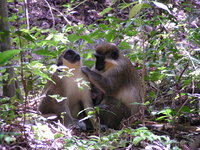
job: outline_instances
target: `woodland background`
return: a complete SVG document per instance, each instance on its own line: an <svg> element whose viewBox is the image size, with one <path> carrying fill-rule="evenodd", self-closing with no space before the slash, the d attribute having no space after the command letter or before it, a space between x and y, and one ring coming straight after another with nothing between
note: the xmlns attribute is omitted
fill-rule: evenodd
<svg viewBox="0 0 200 150"><path fill-rule="evenodd" d="M200 24L199 20L200 12L200 2L197 0L161 0L157 1L143 0L6 0L1 0L0 5L0 93L0 149L104 149L134 149L179 150L179 149L188 150L194 141L198 141L198 136L200 133L200 93ZM116 43L120 49L134 64L141 74L145 81L146 96L144 106L146 109L145 114L141 117L135 115L122 122L122 129L117 131L110 129L106 132L102 132L98 134L90 132L81 132L74 129L65 130L60 124L55 126L39 115L37 108L39 98L45 84L50 78L52 67L58 55L64 50L69 48L78 51L81 55L86 66L92 67L94 63L92 55L96 45L104 41Z"/></svg>

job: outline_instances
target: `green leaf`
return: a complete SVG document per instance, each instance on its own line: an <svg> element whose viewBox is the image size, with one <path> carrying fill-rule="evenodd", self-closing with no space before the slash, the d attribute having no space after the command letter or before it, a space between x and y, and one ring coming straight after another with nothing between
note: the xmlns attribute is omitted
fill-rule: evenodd
<svg viewBox="0 0 200 150"><path fill-rule="evenodd" d="M134 145L137 145L142 139L143 141L143 138L139 136L138 136L134 138L133 141Z"/></svg>
<svg viewBox="0 0 200 150"><path fill-rule="evenodd" d="M99 38L99 39L104 37L105 36L105 32L99 32L101 33L97 34L97 38Z"/></svg>
<svg viewBox="0 0 200 150"><path fill-rule="evenodd" d="M39 70L32 70L31 72L36 75L42 76L41 77L52 81L51 77L50 79L48 75L44 73Z"/></svg>
<svg viewBox="0 0 200 150"><path fill-rule="evenodd" d="M120 49L130 49L130 47L129 43L128 43L124 41L123 41L118 45Z"/></svg>
<svg viewBox="0 0 200 150"><path fill-rule="evenodd" d="M183 106L181 110L183 112L187 113L191 113L191 111L189 107L187 106Z"/></svg>
<svg viewBox="0 0 200 150"><path fill-rule="evenodd" d="M128 7L130 7L130 6L135 4L139 2L137 1L130 3L122 3L118 5L118 8L122 10Z"/></svg>
<svg viewBox="0 0 200 150"><path fill-rule="evenodd" d="M88 42L86 43L93 43L93 42L89 36L88 35L85 35L81 36L82 39L86 41Z"/></svg>
<svg viewBox="0 0 200 150"><path fill-rule="evenodd" d="M108 26L104 24L99 24L99 28L102 28L104 30L108 30Z"/></svg>
<svg viewBox="0 0 200 150"><path fill-rule="evenodd" d="M10 59L15 55L20 53L20 50L8 50L0 53L0 59L1 57L0 61L0 65L3 65Z"/></svg>
<svg viewBox="0 0 200 150"><path fill-rule="evenodd" d="M110 30L105 37L108 42L112 42L115 37L114 30Z"/></svg>
<svg viewBox="0 0 200 150"><path fill-rule="evenodd" d="M35 42L35 39L29 32L24 30L19 30L21 31L16 31L16 35L17 33L20 37L21 36L27 40L33 42Z"/></svg>
<svg viewBox="0 0 200 150"><path fill-rule="evenodd" d="M131 19L133 17L141 10L143 3L138 4L134 5L132 9L130 11L129 15L129 19Z"/></svg>
<svg viewBox="0 0 200 150"><path fill-rule="evenodd" d="M54 56L54 54L52 54L52 52L45 49L41 49L41 50L34 51L32 52L38 55L47 56Z"/></svg>
<svg viewBox="0 0 200 150"><path fill-rule="evenodd" d="M100 14L102 16L106 13L107 13L114 8L108 7L104 9Z"/></svg>
<svg viewBox="0 0 200 150"><path fill-rule="evenodd" d="M151 8L151 6L147 3L141 3L134 5L132 9L130 11L129 15L129 19L130 19L136 15L142 8Z"/></svg>
<svg viewBox="0 0 200 150"><path fill-rule="evenodd" d="M158 7L165 10L170 14L171 14L170 10L168 8L165 4L159 2L153 1L154 4Z"/></svg>
<svg viewBox="0 0 200 150"><path fill-rule="evenodd" d="M75 34L72 34L68 36L68 40L71 42L75 42L76 40L80 39L80 36L79 36Z"/></svg>

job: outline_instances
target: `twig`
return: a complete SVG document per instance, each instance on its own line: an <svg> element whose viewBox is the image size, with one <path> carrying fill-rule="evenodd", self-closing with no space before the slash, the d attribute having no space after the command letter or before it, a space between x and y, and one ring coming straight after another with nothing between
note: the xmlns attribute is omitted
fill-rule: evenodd
<svg viewBox="0 0 200 150"><path fill-rule="evenodd" d="M85 1L81 2L74 7L73 6L72 10L76 8L80 5L86 2L88 0L83 0Z"/></svg>
<svg viewBox="0 0 200 150"><path fill-rule="evenodd" d="M142 73L142 86L144 90L144 92L142 96L142 104L146 103L145 102L146 89L144 77L145 77L146 70L145 72L146 57L145 50L145 44L144 46L145 42L145 39L143 39L142 46L142 52L143 58ZM143 125L145 125L144 116L144 104L142 107L142 119Z"/></svg>
<svg viewBox="0 0 200 150"><path fill-rule="evenodd" d="M54 10L57 11L64 19L67 23L67 25L68 23L71 27L72 25L69 20L65 17L66 15L61 12L57 9L53 7L51 7L53 11Z"/></svg>
<svg viewBox="0 0 200 150"><path fill-rule="evenodd" d="M24 5L25 13L26 19L27 27L28 31L30 28L29 16L28 9L27 0L24 0Z"/></svg>
<svg viewBox="0 0 200 150"><path fill-rule="evenodd" d="M47 1L48 0L44 0L47 4L50 10L51 16L52 16L53 24L53 28L55 28L55 19L52 11L52 7L50 5Z"/></svg>
<svg viewBox="0 0 200 150"><path fill-rule="evenodd" d="M179 97L179 101L181 97L180 89L180 85L181 79L183 75L183 74L186 70L188 68L189 62L188 62L183 70L180 75L178 80L176 84L176 87L178 91ZM187 101L186 99L184 103L183 103L178 111L176 116L178 117L178 120L180 116L180 112L187 102L188 102L189 98L187 98ZM174 117L173 120L175 127L174 129L173 127L173 134L174 136L177 128L177 126L176 123L177 125L175 118L177 117ZM173 101L172 105L175 106L174 101L173 99L172 103Z"/></svg>
<svg viewBox="0 0 200 150"><path fill-rule="evenodd" d="M179 85L180 82L184 72L185 72L189 64L189 62L188 62L183 70L180 75L177 83Z"/></svg>

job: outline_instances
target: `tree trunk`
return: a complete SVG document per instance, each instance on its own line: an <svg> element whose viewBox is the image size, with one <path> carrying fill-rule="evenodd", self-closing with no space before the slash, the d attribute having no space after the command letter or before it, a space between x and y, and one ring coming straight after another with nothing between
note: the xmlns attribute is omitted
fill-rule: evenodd
<svg viewBox="0 0 200 150"><path fill-rule="evenodd" d="M5 0L0 0L0 31L4 34L0 34L0 50L1 52L12 49L11 48L11 44L9 30L8 18L8 14L7 1ZM6 66L7 68L5 73L4 74L8 73L8 77L6 81L4 79L3 82L3 96L5 96L12 97L16 95L16 92L15 83L13 79L10 83L10 81L14 76L14 69L12 67L11 63L8 63Z"/></svg>

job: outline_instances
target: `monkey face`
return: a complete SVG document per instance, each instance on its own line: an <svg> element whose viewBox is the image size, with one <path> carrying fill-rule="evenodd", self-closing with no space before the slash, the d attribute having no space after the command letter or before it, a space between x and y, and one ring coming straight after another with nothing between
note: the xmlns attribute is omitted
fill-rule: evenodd
<svg viewBox="0 0 200 150"><path fill-rule="evenodd" d="M103 55L101 55L97 53L94 54L94 55L96 58L95 69L99 71L102 71L103 70L105 65L105 61L103 60L105 60L105 56Z"/></svg>
<svg viewBox="0 0 200 150"><path fill-rule="evenodd" d="M81 59L80 55L76 52L72 50L67 50L63 52L60 56L58 60L58 61L57 65L59 66L63 66L62 65L69 67L67 68L76 68L80 67L81 63Z"/></svg>
<svg viewBox="0 0 200 150"><path fill-rule="evenodd" d="M69 62L72 63L72 64L77 62L80 61L80 55L76 52L72 50L68 50L66 51L65 52L63 58Z"/></svg>
<svg viewBox="0 0 200 150"><path fill-rule="evenodd" d="M99 71L103 71L104 69L104 71L108 70L104 68L110 68L110 63L111 63L116 60L118 59L119 55L118 49L108 49L108 51L103 52L105 53L100 53L97 51L94 55L96 58L95 69Z"/></svg>

